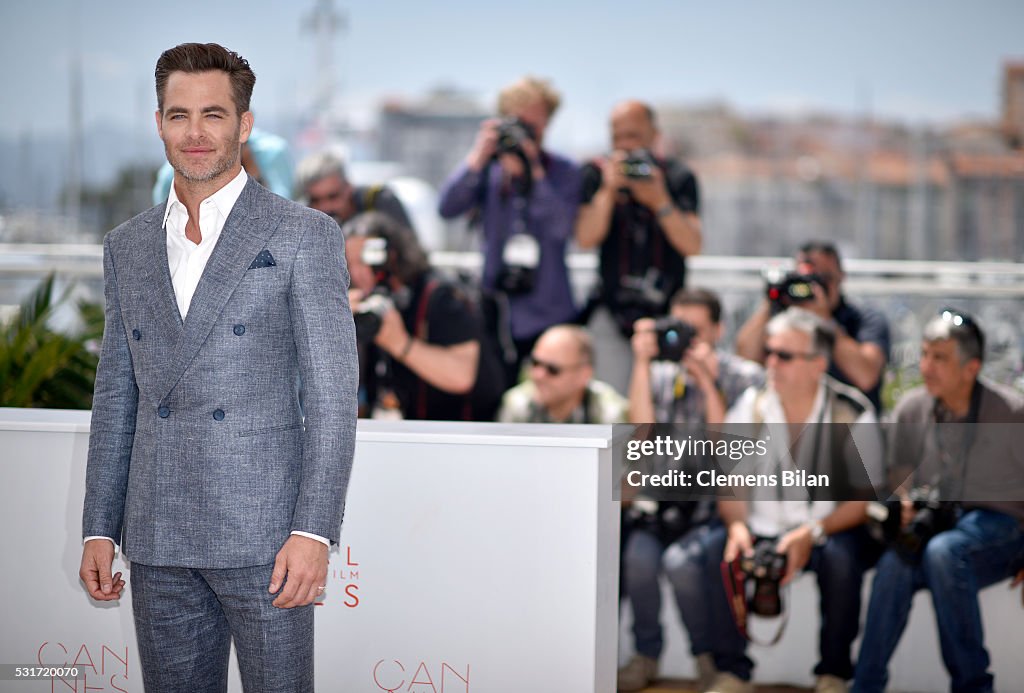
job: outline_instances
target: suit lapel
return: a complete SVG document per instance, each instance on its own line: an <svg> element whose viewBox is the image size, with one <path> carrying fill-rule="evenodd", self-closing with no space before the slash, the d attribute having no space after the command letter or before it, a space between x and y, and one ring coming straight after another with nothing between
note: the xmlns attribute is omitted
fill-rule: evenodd
<svg viewBox="0 0 1024 693"><path fill-rule="evenodd" d="M155 210L145 219L146 225L140 257L146 259L141 265L141 274L144 287L148 289L145 294L151 310L163 330L175 340L180 342L182 323L170 275L166 243L166 232L162 225L164 207Z"/></svg>
<svg viewBox="0 0 1024 693"><path fill-rule="evenodd" d="M224 307L255 257L264 248L273 228L273 219L262 202L266 195L253 180L249 179L226 221L220 237L208 261L192 299L183 326L183 331L161 392L165 396L171 391L205 342ZM166 265L166 247L163 257Z"/></svg>

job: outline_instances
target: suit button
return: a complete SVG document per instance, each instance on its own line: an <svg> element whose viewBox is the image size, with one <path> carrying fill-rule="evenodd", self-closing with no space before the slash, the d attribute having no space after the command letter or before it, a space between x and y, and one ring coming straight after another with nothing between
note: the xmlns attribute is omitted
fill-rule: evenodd
<svg viewBox="0 0 1024 693"><path fill-rule="evenodd" d="M166 406L161 406L158 410L158 415L162 418L166 418L169 416L170 412L169 408Z"/></svg>
<svg viewBox="0 0 1024 693"><path fill-rule="evenodd" d="M132 336L134 340L140 340L141 338L141 334L139 330L137 329L133 329L132 332Z"/></svg>
<svg viewBox="0 0 1024 693"><path fill-rule="evenodd" d="M222 421L225 417L225 412L220 409L216 409L213 413L213 418L218 421Z"/></svg>
<svg viewBox="0 0 1024 693"><path fill-rule="evenodd" d="M235 335L240 336L244 335L246 329L244 325L240 324L234 325L233 331Z"/></svg>

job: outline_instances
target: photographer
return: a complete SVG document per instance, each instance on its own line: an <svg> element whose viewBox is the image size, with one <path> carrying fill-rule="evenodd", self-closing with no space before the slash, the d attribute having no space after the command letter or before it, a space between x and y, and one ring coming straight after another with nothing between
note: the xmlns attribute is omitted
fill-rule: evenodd
<svg viewBox="0 0 1024 693"><path fill-rule="evenodd" d="M806 311L793 307L768 321L766 351L767 388L750 388L727 414L726 423L753 426L753 437L769 439L768 454L747 460L754 471L778 475L783 470L813 470L827 474L830 488L760 486L732 490L746 500L719 500L719 513L724 526L710 533L704 545L707 556L721 556L729 565L738 558L760 556L776 564L774 607L779 608L778 589L806 569L816 573L821 600L820 660L814 669L817 692L846 691L846 680L852 677L851 647L858 633L862 576L874 559L871 543L863 529L867 501L882 478L882 439L872 406L861 393L826 376L833 337L826 322ZM754 690L749 680L754 663L746 656L746 642L738 615L731 613L718 561L709 561L705 573L715 595L709 600L718 626L714 658L720 673L710 691L717 693Z"/></svg>
<svg viewBox="0 0 1024 693"><path fill-rule="evenodd" d="M898 483L899 507L891 509L900 529L893 546L880 558L871 594L853 691L884 691L888 677L888 664L908 619L915 591L924 588L931 592L943 658L954 691L993 691L994 679L990 672L978 599L979 590L1013 576L1024 553L1024 451L1020 444L1020 427L1024 420L1024 397L1019 392L978 378L984 355L984 333L970 316L947 308L924 327L920 369L925 385L906 394L895 408L889 462ZM931 502L913 504L911 497L921 498L926 487L937 490Z"/></svg>
<svg viewBox="0 0 1024 693"><path fill-rule="evenodd" d="M295 182L297 200L332 217L341 226L360 213L371 211L378 211L390 217L397 223L412 228L407 212L399 199L389 187L382 185L355 186L348 180L342 159L330 152L318 152L309 155L300 162L296 169Z"/></svg>
<svg viewBox="0 0 1024 693"><path fill-rule="evenodd" d="M848 303L841 291L844 276L838 251L833 244L825 242L808 242L801 247L796 257L797 271L788 278L804 280L788 283L795 291L783 293L776 298L767 298L736 334L736 348L738 355L764 363L764 332L766 323L778 310L796 305L812 312L831 324L836 336L828 374L837 380L857 388L867 396L877 411L881 411L881 393L882 379L890 348L890 334L886 318L878 311Z"/></svg>
<svg viewBox="0 0 1024 693"><path fill-rule="evenodd" d="M612 153L606 158L589 163L582 168L582 201L575 229L576 242L583 249L599 247L599 290L592 301L590 325L599 346L600 377L619 389L625 389L629 377L630 339L636 319L666 314L670 297L685 284L685 257L700 254L702 242L697 180L679 161L657 158L652 151L658 136L654 112L648 105L638 101L623 101L613 109L610 120Z"/></svg>
<svg viewBox="0 0 1024 693"><path fill-rule="evenodd" d="M465 161L442 187L438 212L445 220L476 211L483 228L483 287L504 292L508 297L512 336L519 359L509 374L511 383L517 379L519 363L529 354L539 334L552 325L576 321L577 310L573 302L565 255L576 215L579 193L579 170L569 159L544 149L543 142L548 123L560 104L560 97L548 82L527 76L502 90L497 101L500 118L483 121L475 142Z"/></svg>
<svg viewBox="0 0 1024 693"><path fill-rule="evenodd" d="M346 223L346 252L353 290L352 300L361 365L360 403L366 414L376 409L399 409L403 418L441 420L491 420L502 391L502 372L491 351L481 345L485 343L479 312L469 296L458 287L434 274L412 231L379 212L367 212Z"/></svg>
<svg viewBox="0 0 1024 693"><path fill-rule="evenodd" d="M722 423L728 410L748 387L760 387L764 382L764 372L758 365L716 348L723 331L720 300L714 293L701 289L680 289L672 298L668 316L657 320L644 318L636 322L632 342L634 359L630 393L630 422L686 424L703 434L706 423ZM683 621L688 633L702 691L708 687L717 672L714 667L709 598L704 580L700 538L716 525L713 501L682 501L660 500L623 508L628 531L624 554L623 578L632 608L636 655L618 674L618 691L641 691L655 678L663 641L660 618L661 594L658 577L663 570L672 585Z"/></svg>

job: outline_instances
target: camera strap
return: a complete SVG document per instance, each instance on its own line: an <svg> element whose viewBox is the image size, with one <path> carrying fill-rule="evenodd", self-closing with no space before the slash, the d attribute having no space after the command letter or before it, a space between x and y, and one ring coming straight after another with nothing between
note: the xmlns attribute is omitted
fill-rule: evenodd
<svg viewBox="0 0 1024 693"><path fill-rule="evenodd" d="M747 578L740 564L740 556L730 562L721 561L720 568L727 599L737 630L744 639L754 644L767 647L773 646L781 640L788 623L789 611L786 607L786 601L780 591L780 599L782 607L782 612L779 626L770 641L762 641L753 637L749 632L747 627L749 614L747 606Z"/></svg>

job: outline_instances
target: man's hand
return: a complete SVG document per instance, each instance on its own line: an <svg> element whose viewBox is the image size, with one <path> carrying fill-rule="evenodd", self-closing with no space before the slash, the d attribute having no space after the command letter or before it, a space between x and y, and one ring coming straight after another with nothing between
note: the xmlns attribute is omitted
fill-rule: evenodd
<svg viewBox="0 0 1024 693"><path fill-rule="evenodd" d="M809 560L814 543L810 527L805 524L786 533L778 542L776 548L777 552L786 556L786 572L780 584L786 586L804 568Z"/></svg>
<svg viewBox="0 0 1024 693"><path fill-rule="evenodd" d="M321 595L326 582L328 566L328 547L319 541L299 535L291 535L277 554L268 591L279 596L271 603L277 608L290 608L308 605ZM283 584L285 588L278 594Z"/></svg>
<svg viewBox="0 0 1024 693"><path fill-rule="evenodd" d="M719 362L718 355L713 346L703 341L697 341L686 351L682 362L687 371L704 391L712 391L716 389L719 372Z"/></svg>
<svg viewBox="0 0 1024 693"><path fill-rule="evenodd" d="M622 162L626 159L627 155L623 150L615 150L610 157L602 161L601 166L601 188L613 194L617 194L619 190L629 187L629 180L622 171Z"/></svg>
<svg viewBox="0 0 1024 693"><path fill-rule="evenodd" d="M488 119L482 122L474 143L466 159L466 163L469 168L477 172L481 171L495 154L498 136L497 128L500 123L500 119Z"/></svg>
<svg viewBox="0 0 1024 693"><path fill-rule="evenodd" d="M1019 585L1024 584L1024 567L1018 571L1016 575L1012 581L1010 587L1012 589ZM1022 589L1022 606L1024 606L1024 589Z"/></svg>
<svg viewBox="0 0 1024 693"><path fill-rule="evenodd" d="M827 322L832 320L832 309L826 289L816 282L811 282L811 288L814 298L799 306L815 314Z"/></svg>
<svg viewBox="0 0 1024 693"><path fill-rule="evenodd" d="M114 544L106 539L93 539L86 542L84 546L80 570L80 577L91 597L98 601L113 601L119 599L125 585L121 572L111 575L114 555Z"/></svg>
<svg viewBox="0 0 1024 693"><path fill-rule="evenodd" d="M657 337L655 331L655 320L650 318L641 318L634 323L634 333L631 339L631 345L635 361L650 364L648 363L658 356L658 348Z"/></svg>
<svg viewBox="0 0 1024 693"><path fill-rule="evenodd" d="M671 204L672 200L666 187L664 175L659 167L654 166L650 177L645 179L628 179L628 186L634 199L655 214L667 205Z"/></svg>
<svg viewBox="0 0 1024 693"><path fill-rule="evenodd" d="M377 345L395 358L405 349L409 339L409 336L401 316L397 309L392 308L383 315L380 330L373 340Z"/></svg>
<svg viewBox="0 0 1024 693"><path fill-rule="evenodd" d="M741 555L748 556L753 554L753 540L748 528L744 522L734 522L729 525L727 540L723 554L723 560L729 564Z"/></svg>

